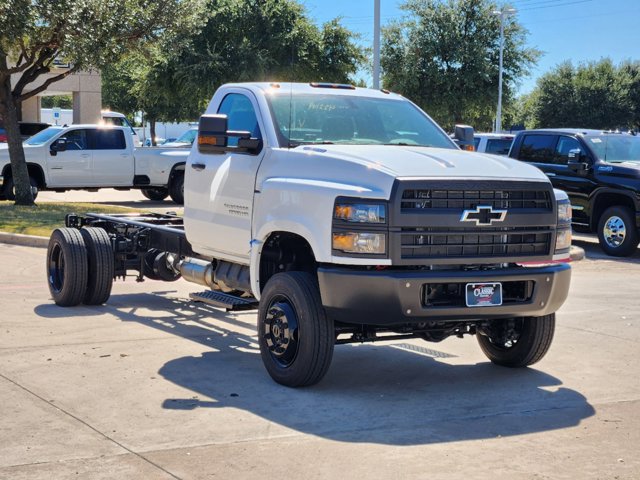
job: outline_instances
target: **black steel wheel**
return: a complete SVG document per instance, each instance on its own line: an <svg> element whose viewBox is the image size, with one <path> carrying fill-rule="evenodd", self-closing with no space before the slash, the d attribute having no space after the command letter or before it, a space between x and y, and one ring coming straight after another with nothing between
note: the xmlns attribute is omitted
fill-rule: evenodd
<svg viewBox="0 0 640 480"><path fill-rule="evenodd" d="M114 260L113 251L110 238L106 231L102 228L88 227L83 227L80 231L86 245L88 262L88 269L87 286L84 298L83 303L87 305L99 305L105 303L108 299L110 295L113 283L114 275Z"/></svg>
<svg viewBox="0 0 640 480"><path fill-rule="evenodd" d="M180 205L184 205L184 171L175 171L170 181L169 188L169 194L172 200L176 203Z"/></svg>
<svg viewBox="0 0 640 480"><path fill-rule="evenodd" d="M161 201L169 196L169 192L167 188L161 187L155 187L153 188L145 188L141 189L141 193L148 199L154 201Z"/></svg>
<svg viewBox="0 0 640 480"><path fill-rule="evenodd" d="M522 317L507 319L493 320L477 337L480 347L490 361L496 364L508 367L525 367L533 364L542 359L549 349L553 339L555 328L555 313L540 317Z"/></svg>
<svg viewBox="0 0 640 480"><path fill-rule="evenodd" d="M87 286L88 266L87 251L83 237L78 229L68 228L61 228L54 230L50 238L47 251L47 277L49 289L53 299L57 305L65 307L79 305L83 300Z"/></svg>
<svg viewBox="0 0 640 480"><path fill-rule="evenodd" d="M600 245L604 252L610 255L619 257L632 255L637 249L638 244L640 240L635 222L635 216L633 212L629 207L618 205L606 209L600 217L598 224L598 237Z"/></svg>
<svg viewBox="0 0 640 480"><path fill-rule="evenodd" d="M311 274L304 272L287 272L277 274L270 278L262 293L258 316L258 339L262 360L269 374L276 382L289 387L298 387L312 385L320 381L326 373L331 362L335 341L333 321L326 316L321 300L316 280Z"/></svg>

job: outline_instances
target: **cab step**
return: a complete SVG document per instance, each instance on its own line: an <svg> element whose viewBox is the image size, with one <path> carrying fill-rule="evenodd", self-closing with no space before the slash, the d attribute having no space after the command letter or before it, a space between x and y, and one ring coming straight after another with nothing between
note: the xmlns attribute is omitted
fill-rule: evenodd
<svg viewBox="0 0 640 480"><path fill-rule="evenodd" d="M195 293L190 293L189 296L193 301L205 303L212 306L226 309L228 311L234 311L253 310L258 309L258 301L254 298L245 298L219 292L209 290Z"/></svg>

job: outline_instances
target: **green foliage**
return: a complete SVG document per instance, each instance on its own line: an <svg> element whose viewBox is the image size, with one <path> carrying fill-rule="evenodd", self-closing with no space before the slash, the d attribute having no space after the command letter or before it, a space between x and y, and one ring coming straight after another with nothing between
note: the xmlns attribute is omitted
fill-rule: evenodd
<svg viewBox="0 0 640 480"><path fill-rule="evenodd" d="M72 109L73 105L72 95L52 95L42 97L41 102L41 108L51 108Z"/></svg>
<svg viewBox="0 0 640 480"><path fill-rule="evenodd" d="M464 122L483 130L490 130L496 110L498 91L500 19L493 13L498 6L489 0L409 0L401 7L408 13L403 20L391 23L383 32L381 59L384 87L406 95L431 114L444 128L450 128L456 123ZM537 50L526 47L526 31L517 21L515 17L506 17L504 25L503 93L503 105L509 105L516 82L528 73L540 54Z"/></svg>
<svg viewBox="0 0 640 480"><path fill-rule="evenodd" d="M553 127L571 127L605 129L640 127L640 62L627 62L616 67L609 58L595 62L585 63L575 67L569 62L561 63L538 80L536 87L524 102L522 115L528 128Z"/></svg>
<svg viewBox="0 0 640 480"><path fill-rule="evenodd" d="M321 30L308 19L302 5L292 0L220 0L210 4L212 13L202 31L194 38L182 57L182 67L178 74L183 84L204 98L209 98L221 83L241 81L315 81L348 82L364 59L364 55L354 41L354 35L336 20L326 23Z"/></svg>

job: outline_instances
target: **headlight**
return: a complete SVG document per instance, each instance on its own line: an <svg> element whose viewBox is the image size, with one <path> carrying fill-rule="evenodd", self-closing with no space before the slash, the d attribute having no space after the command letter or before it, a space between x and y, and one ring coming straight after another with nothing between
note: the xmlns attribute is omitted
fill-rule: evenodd
<svg viewBox="0 0 640 480"><path fill-rule="evenodd" d="M382 204L358 204L336 203L334 211L334 218L340 220L358 223L373 223L384 224L386 221L386 207Z"/></svg>
<svg viewBox="0 0 640 480"><path fill-rule="evenodd" d="M332 238L332 243L333 249L350 253L371 254L386 254L386 234L381 233L339 232L341 233L333 233Z"/></svg>
<svg viewBox="0 0 640 480"><path fill-rule="evenodd" d="M557 230L556 235L556 241L555 250L556 252L569 249L571 246L571 241L572 237L570 228L563 228Z"/></svg>
<svg viewBox="0 0 640 480"><path fill-rule="evenodd" d="M570 224L572 219L572 212L570 203L568 195L563 191L554 188L554 193L556 198L557 206L557 221L558 225L563 225Z"/></svg>

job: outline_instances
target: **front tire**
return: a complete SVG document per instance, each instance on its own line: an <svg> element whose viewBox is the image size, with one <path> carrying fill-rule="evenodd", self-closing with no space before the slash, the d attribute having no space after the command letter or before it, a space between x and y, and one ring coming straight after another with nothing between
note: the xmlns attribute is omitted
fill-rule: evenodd
<svg viewBox="0 0 640 480"><path fill-rule="evenodd" d="M262 360L269 374L277 383L290 387L298 387L312 385L320 381L326 373L331 362L335 341L333 320L326 316L316 279L308 272L286 272L273 275L267 283L261 297L258 318L258 339Z"/></svg>
<svg viewBox="0 0 640 480"><path fill-rule="evenodd" d="M502 366L514 368L524 367L534 364L543 358L551 346L555 329L555 313L540 317L521 317L517 318L491 321L489 327L476 337L482 350L491 362Z"/></svg>
<svg viewBox="0 0 640 480"><path fill-rule="evenodd" d="M82 302L86 291L88 271L87 251L83 237L78 230L71 228L60 228L53 231L49 241L47 252L47 276L49 289L52 297L56 304L63 307L76 306Z"/></svg>
<svg viewBox="0 0 640 480"><path fill-rule="evenodd" d="M148 199L154 201L162 201L169 196L169 192L167 188L161 187L155 188L145 188L141 189L142 195Z"/></svg>
<svg viewBox="0 0 640 480"><path fill-rule="evenodd" d="M184 205L184 171L176 171L173 175L170 182L169 187L169 194L172 200L179 205Z"/></svg>
<svg viewBox="0 0 640 480"><path fill-rule="evenodd" d="M6 199L10 201L15 201L15 185L12 177L9 177L6 182L4 190L3 195ZM34 201L36 200L39 191L37 182L34 178L30 176L29 179L33 197Z"/></svg>
<svg viewBox="0 0 640 480"><path fill-rule="evenodd" d="M606 254L619 257L630 256L635 252L640 241L635 221L635 216L629 207L618 205L606 209L599 219L598 226L598 238L601 247Z"/></svg>

